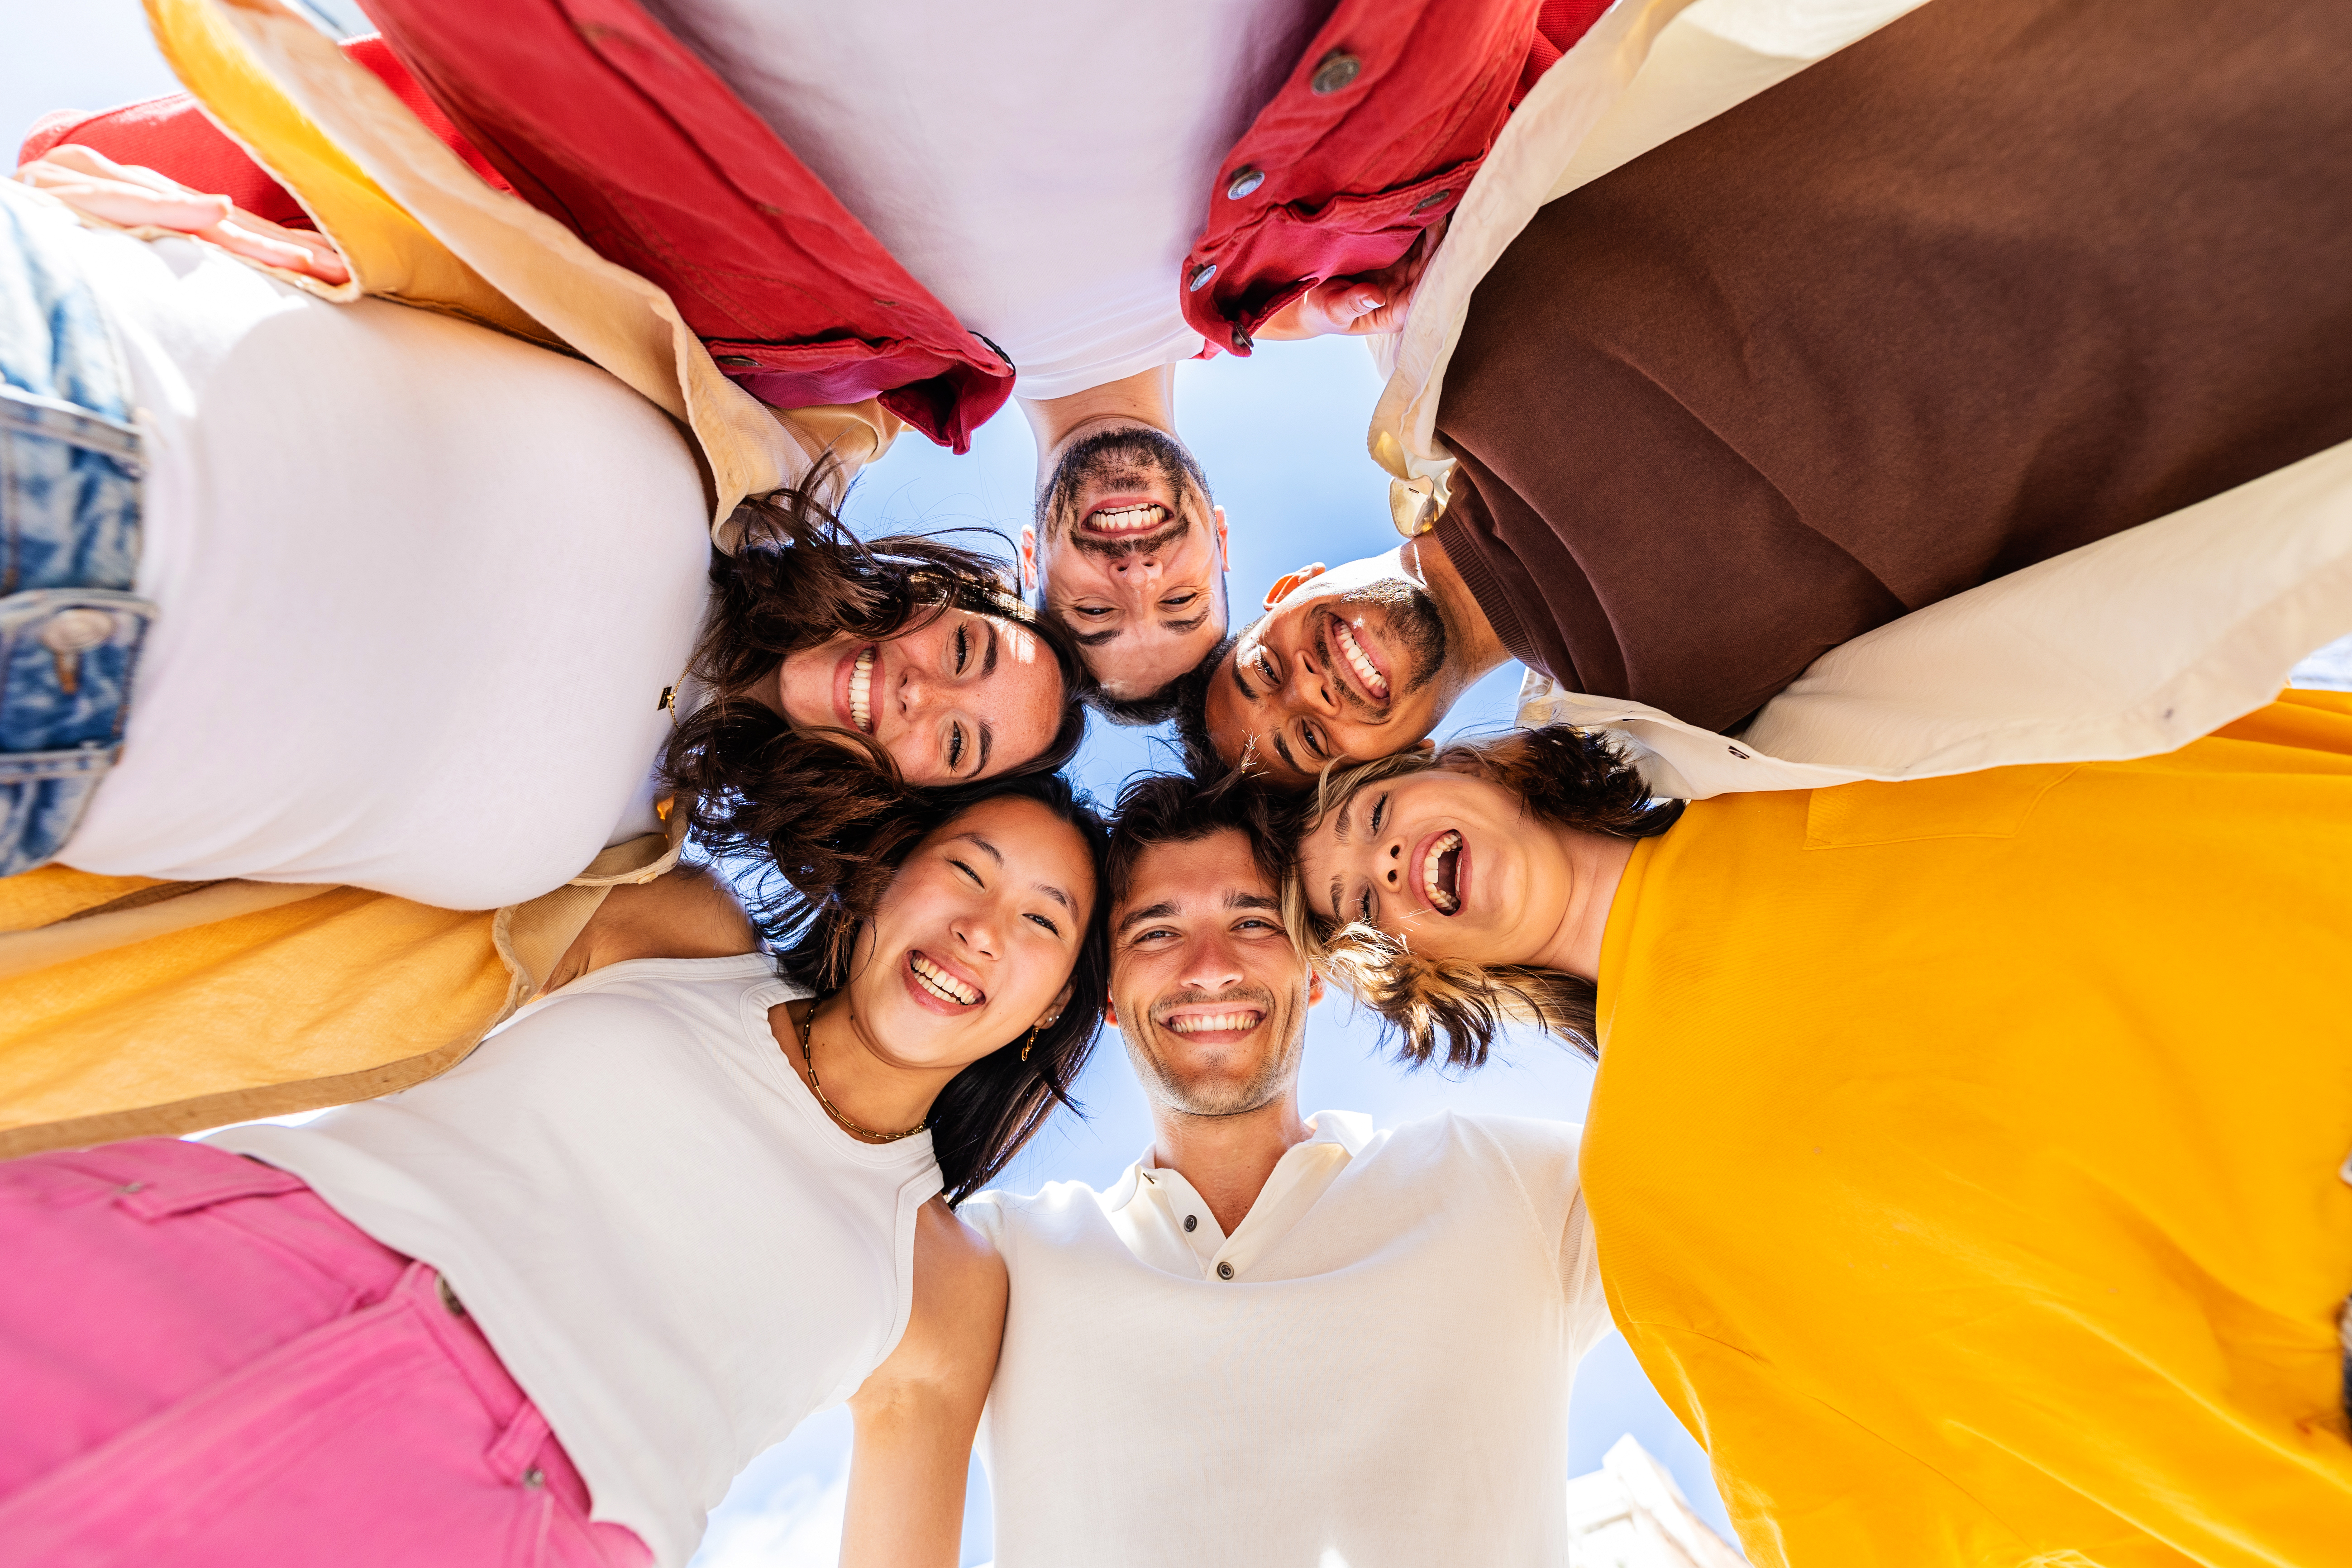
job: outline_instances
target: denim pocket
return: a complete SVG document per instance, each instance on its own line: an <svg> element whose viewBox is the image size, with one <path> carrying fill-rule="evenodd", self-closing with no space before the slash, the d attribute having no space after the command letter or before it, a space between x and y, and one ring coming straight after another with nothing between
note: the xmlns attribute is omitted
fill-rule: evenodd
<svg viewBox="0 0 2352 1568"><path fill-rule="evenodd" d="M140 437L134 426L83 408L0 384L0 595L29 589L76 587L128 590L132 584L140 548Z"/></svg>
<svg viewBox="0 0 2352 1568"><path fill-rule="evenodd" d="M156 611L151 603L129 594L96 589L46 589L0 597L0 877L33 868L58 853L77 824L100 777L115 758L144 634Z"/></svg>

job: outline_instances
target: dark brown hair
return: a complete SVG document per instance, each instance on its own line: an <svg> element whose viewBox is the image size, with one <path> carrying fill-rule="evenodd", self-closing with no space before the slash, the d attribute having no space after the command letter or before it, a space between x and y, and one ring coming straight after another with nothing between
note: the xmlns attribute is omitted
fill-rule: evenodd
<svg viewBox="0 0 2352 1568"><path fill-rule="evenodd" d="M1289 858L1274 801L1265 791L1247 786L1234 773L1210 784L1184 774L1160 773L1141 776L1129 782L1118 799L1108 851L1108 907L1115 910L1128 900L1136 864L1145 850L1156 846L1191 844L1229 828L1244 834L1253 859L1272 889L1280 889Z"/></svg>
<svg viewBox="0 0 2352 1568"><path fill-rule="evenodd" d="M1285 837L1290 850L1283 896L1286 922L1307 946L1312 962L1382 1019L1385 1033L1398 1036L1400 1058L1417 1065L1434 1057L1441 1034L1447 1065L1471 1069L1486 1063L1495 1036L1507 1021L1531 1024L1564 1039L1589 1058L1597 1058L1594 984L1579 975L1525 965L1490 965L1415 953L1407 943L1360 921L1341 926L1312 906L1297 871L1297 847L1314 826L1371 784L1433 769L1485 779L1519 796L1536 816L1564 827L1629 839L1664 834L1682 814L1683 801L1656 799L1637 770L1601 733L1556 725L1332 768L1317 792L1294 805Z"/></svg>
<svg viewBox="0 0 2352 1568"><path fill-rule="evenodd" d="M898 534L863 542L814 496L830 479L821 471L807 486L746 500L730 520L734 551L713 552L712 605L690 668L710 700L675 728L661 762L667 782L688 800L696 837L715 855L761 855L796 886L819 890L848 872L845 846L927 792L905 783L886 752L869 737L842 728L797 728L748 693L787 656L843 634L880 641L917 629L950 607L1016 622L1052 649L1065 688L1063 720L1046 751L998 777L1052 773L1070 759L1083 736L1089 677L1066 631L1036 616L1004 584L996 561L934 537Z"/></svg>
<svg viewBox="0 0 2352 1568"><path fill-rule="evenodd" d="M836 883L818 889L752 900L754 919L777 952L781 973L821 996L839 989L849 979L856 942L906 860L924 839L983 801L1010 797L1036 801L1079 833L1095 872L1097 891L1069 980L1070 998L1053 1025L1016 1038L959 1071L936 1099L927 1120L950 1205L961 1204L1001 1172L1059 1104L1076 1109L1067 1092L1090 1054L1108 999L1106 829L1095 809L1057 773L992 777L956 795L923 796L873 824L860 844L844 847L849 872Z"/></svg>

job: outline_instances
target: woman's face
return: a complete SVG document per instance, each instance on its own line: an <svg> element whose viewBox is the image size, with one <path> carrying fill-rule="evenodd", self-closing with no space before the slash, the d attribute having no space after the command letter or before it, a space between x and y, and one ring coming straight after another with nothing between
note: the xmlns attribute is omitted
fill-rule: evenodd
<svg viewBox="0 0 2352 1568"><path fill-rule="evenodd" d="M780 707L794 726L850 728L872 737L888 752L908 782L920 785L967 783L1002 773L1044 753L1062 722L1066 695L1054 653L1031 631L1013 621L950 608L917 628L879 643L841 636L786 657L778 674Z"/></svg>
<svg viewBox="0 0 2352 1568"><path fill-rule="evenodd" d="M1434 770L1362 785L1344 805L1317 821L1300 844L1300 871L1307 900L1319 915L1343 923L1360 920L1408 942L1416 953L1495 964L1535 963L1567 919L1573 879L1561 832L1528 812L1517 795L1481 779Z"/></svg>
<svg viewBox="0 0 2352 1568"><path fill-rule="evenodd" d="M864 1035L895 1065L912 1068L960 1068L1014 1040L1059 1010L1067 990L1097 895L1091 858L1078 831L1032 799L1001 798L973 805L929 835L903 864L857 942L847 994Z"/></svg>

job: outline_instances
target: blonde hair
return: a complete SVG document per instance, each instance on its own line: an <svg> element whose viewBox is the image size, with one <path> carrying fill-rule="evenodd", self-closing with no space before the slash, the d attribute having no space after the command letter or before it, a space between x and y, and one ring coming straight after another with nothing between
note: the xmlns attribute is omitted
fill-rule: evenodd
<svg viewBox="0 0 2352 1568"><path fill-rule="evenodd" d="M1655 799L1638 772L1603 735L1561 725L1329 768L1293 822L1282 895L1283 921L1313 966L1375 1013L1399 1039L1399 1058L1416 1065L1436 1058L1443 1036L1444 1063L1465 1069L1485 1065L1498 1030L1507 1022L1532 1026L1563 1039L1590 1058L1598 1059L1593 983L1563 971L1428 956L1363 921L1341 923L1315 910L1298 871L1297 847L1310 829L1372 784L1430 771L1445 771L1485 779L1517 795L1537 817L1578 830L1635 838L1664 833L1680 815L1683 802Z"/></svg>

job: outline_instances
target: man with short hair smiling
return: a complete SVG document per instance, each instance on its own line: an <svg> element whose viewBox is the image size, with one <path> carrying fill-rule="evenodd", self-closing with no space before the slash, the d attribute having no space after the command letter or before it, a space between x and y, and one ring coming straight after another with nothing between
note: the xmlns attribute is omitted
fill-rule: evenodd
<svg viewBox="0 0 2352 1568"><path fill-rule="evenodd" d="M995 1241L1012 1278L1005 1335L983 1430L994 1499L997 1561L1011 1568L1345 1563L1355 1568L1565 1560L1568 1395L1574 1365L1608 1322L1575 1172L1580 1129L1559 1122L1444 1113L1386 1131L1346 1111L1301 1116L1297 1092L1308 1012L1324 993L1278 916L1278 844L1263 795L1160 775L1135 783L1121 798L1109 865L1113 1000L1108 1009L1152 1106L1153 1144L1108 1193L1065 1182L1029 1197L983 1193L959 1212Z"/></svg>
<svg viewBox="0 0 2352 1568"><path fill-rule="evenodd" d="M1020 402L1036 441L1039 476L1034 522L1020 530L1021 584L1041 611L1072 630L1097 679L1097 706L1119 723L1150 723L1168 717L1174 708L1166 689L1219 643L1228 625L1226 521L1197 462L1173 429L1173 366L1170 363L1061 397Z"/></svg>

